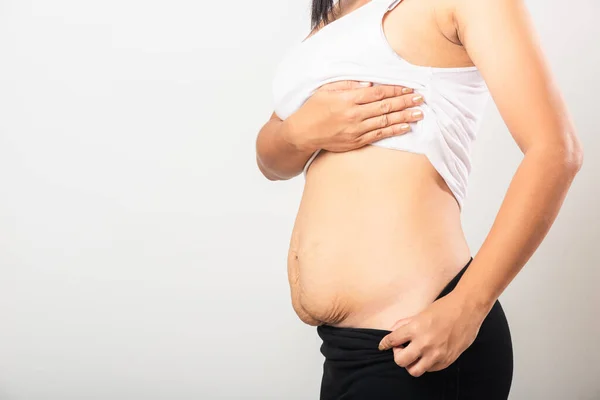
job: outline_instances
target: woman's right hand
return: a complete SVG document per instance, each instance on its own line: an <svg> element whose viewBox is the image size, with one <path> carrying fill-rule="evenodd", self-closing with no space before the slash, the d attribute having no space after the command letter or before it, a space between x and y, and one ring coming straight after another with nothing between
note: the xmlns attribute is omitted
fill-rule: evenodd
<svg viewBox="0 0 600 400"><path fill-rule="evenodd" d="M422 111L412 108L423 103L422 96L415 94L411 88L391 85L382 85L372 86L370 82L342 81L321 86L305 103L302 107L287 119L286 141L303 151L315 151L319 149L335 152L349 151L387 137L404 134L410 131L410 122L415 122L423 118Z"/></svg>

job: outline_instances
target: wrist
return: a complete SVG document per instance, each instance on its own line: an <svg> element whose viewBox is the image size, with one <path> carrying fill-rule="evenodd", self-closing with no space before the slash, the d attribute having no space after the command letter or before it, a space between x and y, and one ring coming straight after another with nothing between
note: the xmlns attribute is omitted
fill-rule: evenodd
<svg viewBox="0 0 600 400"><path fill-rule="evenodd" d="M457 285L450 294L453 296L460 305L461 309L472 315L476 315L483 319L488 315L496 300L472 291L468 291L460 288Z"/></svg>
<svg viewBox="0 0 600 400"><path fill-rule="evenodd" d="M301 131L294 122L292 118L289 118L282 121L280 135L283 140L289 147L293 148L296 152L309 153L311 154L318 149L313 146L306 140L305 135L302 135Z"/></svg>

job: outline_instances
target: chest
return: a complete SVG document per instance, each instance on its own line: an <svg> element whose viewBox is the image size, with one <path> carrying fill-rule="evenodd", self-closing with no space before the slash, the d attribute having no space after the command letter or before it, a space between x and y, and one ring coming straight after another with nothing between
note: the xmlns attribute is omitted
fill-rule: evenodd
<svg viewBox="0 0 600 400"><path fill-rule="evenodd" d="M277 68L273 84L273 93L275 101L275 110L282 120L294 111L321 85L337 80L364 80L376 83L395 84L420 89L429 83L431 72L431 66L452 64L453 46L439 29L441 19L445 19L446 12L440 12L441 2L450 0L372 0L344 14L289 50Z"/></svg>
<svg viewBox="0 0 600 400"><path fill-rule="evenodd" d="M314 56L322 56L342 54L348 57L348 49L356 54L369 53L370 46L383 44L399 56L417 65L427 65L444 67L464 63L464 51L458 40L453 12L452 0L371 0L347 1L339 0L343 2L341 15L318 31L297 46L307 51L301 55ZM322 52L318 53L319 48Z"/></svg>

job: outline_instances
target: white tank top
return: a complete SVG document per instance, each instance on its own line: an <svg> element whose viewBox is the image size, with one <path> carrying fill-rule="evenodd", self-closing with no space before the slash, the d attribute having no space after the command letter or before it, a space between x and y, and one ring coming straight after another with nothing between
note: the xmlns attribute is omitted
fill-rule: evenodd
<svg viewBox="0 0 600 400"><path fill-rule="evenodd" d="M328 24L302 42L298 43L289 50L276 69L273 85L274 110L279 118L285 119L293 113L323 84L343 80L369 81L375 84L391 84L412 87L415 92L424 96L425 103L419 106L423 113L423 119L411 124L411 131L405 134L378 140L372 145L424 154L448 185L461 208L467 192L468 177L471 169L470 153L489 95L488 89L476 66L468 67L445 68L413 65L402 58L390 47L383 30L383 18L387 12L395 7L402 0L373 0L356 10ZM309 166L320 150L316 150L303 168L305 177Z"/></svg>

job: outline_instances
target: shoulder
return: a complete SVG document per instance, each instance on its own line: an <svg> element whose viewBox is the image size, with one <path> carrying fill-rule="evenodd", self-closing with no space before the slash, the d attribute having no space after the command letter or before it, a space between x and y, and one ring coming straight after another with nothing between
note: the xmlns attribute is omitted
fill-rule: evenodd
<svg viewBox="0 0 600 400"><path fill-rule="evenodd" d="M465 33L470 30L473 35L490 34L492 29L508 29L517 25L522 25L527 24L528 13L526 9L524 0L479 0L475 1L467 0L447 0L453 3L452 9L453 18L460 41L463 42Z"/></svg>
<svg viewBox="0 0 600 400"><path fill-rule="evenodd" d="M446 0L452 2L454 15L458 20L476 17L489 17L500 16L508 12L519 12L525 5L523 0L479 0L475 1L469 0Z"/></svg>

